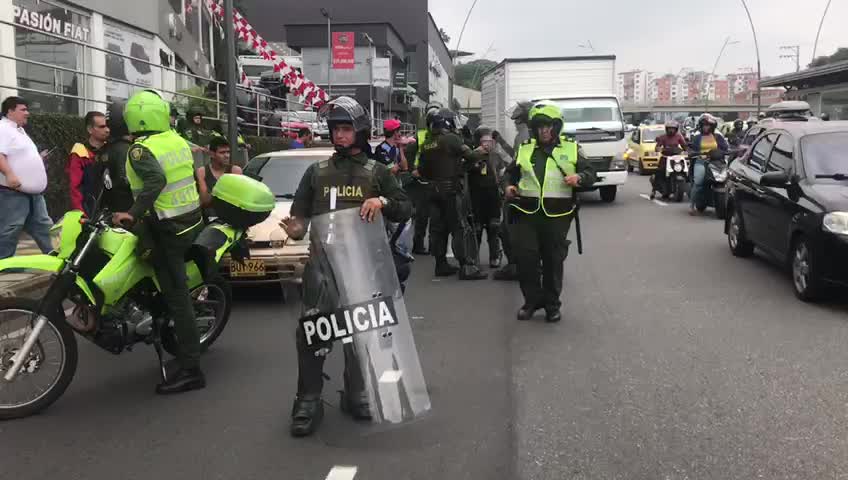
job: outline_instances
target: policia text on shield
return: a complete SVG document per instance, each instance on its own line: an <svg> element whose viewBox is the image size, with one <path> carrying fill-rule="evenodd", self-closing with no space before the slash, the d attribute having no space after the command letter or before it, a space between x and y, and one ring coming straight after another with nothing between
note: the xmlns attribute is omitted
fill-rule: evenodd
<svg viewBox="0 0 848 480"><path fill-rule="evenodd" d="M597 179L577 143L560 135L564 124L560 108L551 102L542 101L535 104L530 111L531 139L521 145L516 153L516 162L508 169L509 185L506 190L506 196L514 213L511 217L510 234L518 265L520 286L524 297L524 304L517 314L518 320L529 320L537 310L545 308L547 322L558 322L561 318L561 294L563 278L563 265L568 253L569 242L567 238L572 218L577 214L575 187L590 187Z"/></svg>
<svg viewBox="0 0 848 480"><path fill-rule="evenodd" d="M326 238L319 239L315 222L331 212L358 209L361 221L374 222L379 212L393 222L404 222L412 216L412 205L388 168L367 156L368 140L371 124L370 118L363 107L350 97L340 97L322 106L320 114L326 118L336 152L331 158L319 161L308 169L301 180L291 208L291 216L283 220L281 225L294 240L305 237L307 221L314 220L311 232L311 256L303 277L303 317L332 312L340 307L340 288L333 273L327 248L335 248L338 243ZM315 351L308 348L302 325L298 325L296 340L299 372L298 391L292 411L291 434L295 436L311 435L319 425L323 417L323 405L321 395L323 387L323 365L328 348ZM372 415L356 352L351 342L343 345L345 360L345 391L343 409L357 419L370 420ZM328 230L326 237L345 234ZM393 264L381 267L395 272Z"/></svg>

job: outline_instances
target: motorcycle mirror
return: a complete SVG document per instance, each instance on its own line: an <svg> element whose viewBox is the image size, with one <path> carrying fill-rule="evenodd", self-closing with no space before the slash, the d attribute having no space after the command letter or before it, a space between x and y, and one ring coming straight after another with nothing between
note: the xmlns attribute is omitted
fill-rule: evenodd
<svg viewBox="0 0 848 480"><path fill-rule="evenodd" d="M107 190L111 190L113 187L113 185L109 170L107 168L104 172L103 178L104 186Z"/></svg>

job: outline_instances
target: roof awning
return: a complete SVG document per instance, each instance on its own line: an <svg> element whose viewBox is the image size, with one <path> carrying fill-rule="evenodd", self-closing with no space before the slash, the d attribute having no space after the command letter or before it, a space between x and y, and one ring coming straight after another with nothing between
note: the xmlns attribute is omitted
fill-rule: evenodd
<svg viewBox="0 0 848 480"><path fill-rule="evenodd" d="M837 78L848 75L848 60L831 64L773 77L762 80L761 87L773 87L796 86L807 83L811 83L825 79L827 77L834 77L833 83L838 83L845 80L837 80Z"/></svg>

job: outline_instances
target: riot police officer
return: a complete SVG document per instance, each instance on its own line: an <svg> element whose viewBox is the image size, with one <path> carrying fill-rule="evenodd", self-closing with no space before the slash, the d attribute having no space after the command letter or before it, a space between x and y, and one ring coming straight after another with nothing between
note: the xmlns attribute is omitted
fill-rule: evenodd
<svg viewBox="0 0 848 480"><path fill-rule="evenodd" d="M129 149L126 164L126 174L135 200L128 212L113 213L113 223L120 224L140 223L140 243L150 245L152 263L173 323L179 346L178 359L180 370L157 386L157 394L177 393L205 387L205 378L199 367L200 339L187 282L184 255L191 245L202 223L200 202L194 175L192 155L188 143L170 128L170 106L155 91L145 90L133 95L126 104L124 118L129 130L135 137L135 141Z"/></svg>
<svg viewBox="0 0 848 480"><path fill-rule="evenodd" d="M281 225L294 240L305 237L307 223L310 218L336 210L358 208L364 221L371 221L379 211L391 222L404 222L412 216L412 205L388 168L367 156L371 122L364 108L350 97L339 97L322 107L321 114L326 116L335 152L331 157L311 165L302 177L291 208L291 216L283 220ZM326 351L312 352L307 348L300 326L297 335L298 369L298 391L293 406L290 433L297 437L310 435L317 429L323 417L323 405L321 397L323 386L323 367ZM370 419L368 400L357 374L357 363L350 345L344 345L346 402L344 410L357 419ZM327 292L322 290L327 282L321 279L315 263L321 259L312 258L306 268L303 283L303 316L314 314Z"/></svg>
<svg viewBox="0 0 848 480"><path fill-rule="evenodd" d="M428 123L426 128L416 131L415 141L407 144L406 158L413 159L411 177L405 182L405 187L413 201L415 206L413 255L430 255L430 249L425 246L424 242L430 221L430 208L429 189L426 180L422 179L419 170L422 148L428 141L431 135ZM431 114L437 113L441 108L436 105L429 105L426 110L426 118L431 118Z"/></svg>
<svg viewBox="0 0 848 480"><path fill-rule="evenodd" d="M563 279L563 265L568 253L568 231L576 210L575 187L590 187L597 178L576 142L560 135L564 125L561 109L553 103L542 101L534 104L529 113L532 138L519 147L515 163L509 170L510 182L506 194L514 211L511 237L518 264L520 285L525 301L517 316L519 320L529 320L537 310L545 308L547 322L558 322L561 318L561 294Z"/></svg>
<svg viewBox="0 0 848 480"><path fill-rule="evenodd" d="M469 219L471 213L466 181L467 172L474 162L473 152L456 133L455 117L452 111L444 108L437 112L433 111L428 115L427 124L430 132L424 144L418 146L420 152L420 163L418 169L422 178L428 182L430 198L430 243L432 247L431 253L436 259L435 275L441 277L454 275L458 271L460 280L478 280L486 278L477 265L478 261L476 237ZM447 246L449 234L452 238L453 253L460 264L459 269L447 262Z"/></svg>

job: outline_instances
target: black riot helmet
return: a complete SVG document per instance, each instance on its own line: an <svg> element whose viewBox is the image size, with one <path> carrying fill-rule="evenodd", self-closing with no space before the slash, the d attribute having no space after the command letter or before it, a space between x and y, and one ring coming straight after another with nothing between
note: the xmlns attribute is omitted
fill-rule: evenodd
<svg viewBox="0 0 848 480"><path fill-rule="evenodd" d="M124 113L126 102L123 100L116 100L108 105L106 113L107 125L110 131L110 138L115 139L119 139L129 135L129 130L124 118Z"/></svg>
<svg viewBox="0 0 848 480"><path fill-rule="evenodd" d="M368 141L370 137L371 127L371 119L365 108L352 98L346 96L342 96L324 104L319 111L319 116L326 121L336 150L340 153L349 153L350 149L355 146L364 151L369 151L369 146ZM335 127L341 124L346 124L351 125L356 132L356 139L354 145L350 147L345 147L336 145L333 133Z"/></svg>
<svg viewBox="0 0 848 480"><path fill-rule="evenodd" d="M454 131L456 128L456 116L450 109L442 108L437 111L432 110L428 113L427 120L427 128L431 131Z"/></svg>
<svg viewBox="0 0 848 480"><path fill-rule="evenodd" d="M734 129L740 130L744 128L744 121L740 119L738 119L734 121Z"/></svg>

